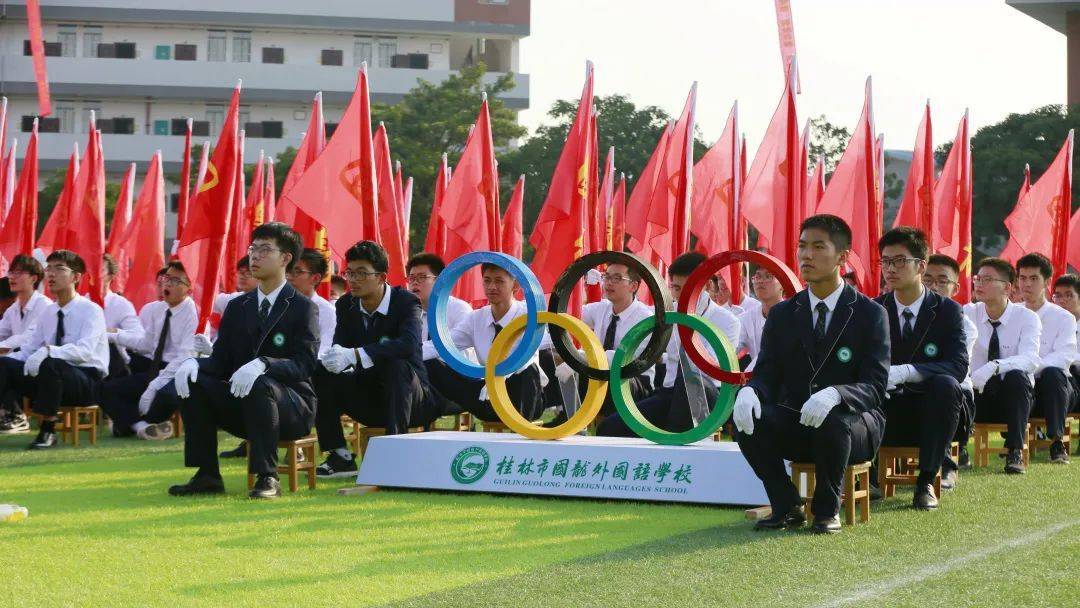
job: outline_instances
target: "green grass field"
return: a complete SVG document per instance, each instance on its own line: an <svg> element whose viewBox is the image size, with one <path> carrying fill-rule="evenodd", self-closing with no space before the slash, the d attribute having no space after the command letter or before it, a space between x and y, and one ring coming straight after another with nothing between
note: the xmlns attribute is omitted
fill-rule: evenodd
<svg viewBox="0 0 1080 608"><path fill-rule="evenodd" d="M0 500L30 507L30 519L0 526L0 555L7 567L0 588L0 606L514 606L917 606L1077 606L1080 595L1080 465L1049 466L1046 451L1037 454L1026 476L1005 476L999 467L963 473L959 487L946 495L938 512L920 513L909 510L910 490L872 506L871 521L826 538L803 532L754 533L740 508L730 508L386 490L356 498L336 495L350 480L334 480L276 501L258 502L246 499L243 464L234 461L223 467L228 493L224 498L180 499L167 496L167 485L187 479L179 440L152 443L106 438L96 447L59 448L47 453L25 452L29 435L0 438ZM222 447L235 445L223 436Z"/></svg>

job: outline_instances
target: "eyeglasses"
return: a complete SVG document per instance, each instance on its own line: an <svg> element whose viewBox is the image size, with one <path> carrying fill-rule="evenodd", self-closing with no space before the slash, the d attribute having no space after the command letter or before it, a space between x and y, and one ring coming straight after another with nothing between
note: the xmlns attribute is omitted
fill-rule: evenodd
<svg viewBox="0 0 1080 608"><path fill-rule="evenodd" d="M24 271L9 271L8 276L9 278L18 279L25 278L23 277L29 276L29 273Z"/></svg>
<svg viewBox="0 0 1080 608"><path fill-rule="evenodd" d="M916 262L921 261L917 258L901 257L894 258L884 258L880 260L879 264L882 269L896 268L898 269L910 262Z"/></svg>
<svg viewBox="0 0 1080 608"><path fill-rule="evenodd" d="M361 280L366 279L369 277L375 277L384 273L378 272L371 272L356 270L345 270L342 274L346 280Z"/></svg>
<svg viewBox="0 0 1080 608"><path fill-rule="evenodd" d="M261 258L273 252L279 252L282 250L266 245L252 245L246 250L250 258Z"/></svg>
<svg viewBox="0 0 1080 608"><path fill-rule="evenodd" d="M315 274L310 271L297 268L294 267L291 271L288 272L288 276L297 277L301 276L305 274Z"/></svg>
<svg viewBox="0 0 1080 608"><path fill-rule="evenodd" d="M73 272L71 268L64 266L48 266L44 269L46 274L61 274L67 272Z"/></svg>
<svg viewBox="0 0 1080 608"><path fill-rule="evenodd" d="M606 273L601 275L602 282L617 284L623 282L630 282L634 280L627 276L615 274L610 274Z"/></svg>
<svg viewBox="0 0 1080 608"><path fill-rule="evenodd" d="M1009 284L1009 281L1001 279L985 276L976 276L972 278L973 285L978 285L986 283L997 282Z"/></svg>
<svg viewBox="0 0 1080 608"><path fill-rule="evenodd" d="M157 284L161 286L173 287L181 285L189 285L189 283L181 278L177 277L169 276L162 276L157 279Z"/></svg>
<svg viewBox="0 0 1080 608"><path fill-rule="evenodd" d="M923 275L923 281L924 285L946 288L952 285L958 285L958 281L953 281L945 277L940 277L936 278L928 275Z"/></svg>
<svg viewBox="0 0 1080 608"><path fill-rule="evenodd" d="M406 278L408 284L413 285L422 283L432 279L436 279L436 275L430 274L418 274L414 275L410 275Z"/></svg>
<svg viewBox="0 0 1080 608"><path fill-rule="evenodd" d="M775 278L773 275L768 273L760 274L755 273L755 274L751 276L751 282L766 282L774 280Z"/></svg>

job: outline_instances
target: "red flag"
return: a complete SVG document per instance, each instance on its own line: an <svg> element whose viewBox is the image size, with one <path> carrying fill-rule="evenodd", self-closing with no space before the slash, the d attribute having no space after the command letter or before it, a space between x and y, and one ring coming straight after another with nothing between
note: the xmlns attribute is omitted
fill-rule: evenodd
<svg viewBox="0 0 1080 608"><path fill-rule="evenodd" d="M275 221L275 209L276 203L274 165L274 158L267 158L265 168L266 173L265 178L265 187L263 192L262 205L262 223L267 223Z"/></svg>
<svg viewBox="0 0 1080 608"><path fill-rule="evenodd" d="M401 229L400 239L402 243L402 250L407 260L409 250L408 247L408 223L405 198L404 178L400 161L395 161L394 166L394 183L396 198L395 210L397 214L398 224Z"/></svg>
<svg viewBox="0 0 1080 608"><path fill-rule="evenodd" d="M1019 243L1010 235L1005 246L998 256L1014 264L1018 259L1024 255ZM1024 175L1024 179L1019 190L1016 203L1014 206L1014 213L1016 208L1020 206L1030 190L1031 182L1030 165L1025 164Z"/></svg>
<svg viewBox="0 0 1080 608"><path fill-rule="evenodd" d="M178 202L176 238L178 241L182 235L184 224L186 223L187 211L190 199L190 187L191 155L193 128L193 120L189 117L186 121L186 129L181 168Z"/></svg>
<svg viewBox="0 0 1080 608"><path fill-rule="evenodd" d="M893 226L907 225L919 228L926 234L931 250L935 250L944 244L933 220L933 194L935 179L935 169L931 114L929 100L927 100L923 118L918 129L915 145L902 199Z"/></svg>
<svg viewBox="0 0 1080 608"><path fill-rule="evenodd" d="M265 181L266 159L264 152L260 149L260 156L253 173L252 180L245 198L244 209L244 224L243 232L238 232L239 242L238 253L245 253L250 244L250 233L256 227L266 222L265 215Z"/></svg>
<svg viewBox="0 0 1080 608"><path fill-rule="evenodd" d="M615 186L614 165L614 149L612 145L608 151L605 159L604 168L597 195L597 201L596 205L599 215L596 221L597 228L595 232L600 236L594 245L594 251L608 249L612 249L612 209Z"/></svg>
<svg viewBox="0 0 1080 608"><path fill-rule="evenodd" d="M124 295L139 311L145 304L157 300L156 275L165 262L162 247L164 241L165 191L164 177L162 167L161 152L157 151L152 158L148 168L134 208L133 218L123 236L121 248L130 254L137 252L137 255L130 255L131 267Z"/></svg>
<svg viewBox="0 0 1080 608"><path fill-rule="evenodd" d="M800 138L801 145L798 175L802 182L799 192L804 193L808 190L809 179L808 175L810 170L809 162L810 146L810 120L807 119ZM811 214L807 207L805 196L801 198L801 203L799 213L799 223Z"/></svg>
<svg viewBox="0 0 1080 608"><path fill-rule="evenodd" d="M450 171L447 161L447 156L444 152L441 159L440 165L435 178L434 196L424 246L425 251L444 257L446 241L446 227L440 216L440 212L450 177Z"/></svg>
<svg viewBox="0 0 1080 608"><path fill-rule="evenodd" d="M106 288L101 275L103 262L102 257L105 252L105 193L106 185L100 135L92 113L91 118L89 140L76 183L75 196L69 218L66 247L75 250L85 262L86 271L78 286L78 291L103 307Z"/></svg>
<svg viewBox="0 0 1080 608"><path fill-rule="evenodd" d="M16 173L15 168L16 164L17 140L13 140L11 149L7 153L0 163L0 226L2 226L12 205L16 182Z"/></svg>
<svg viewBox="0 0 1080 608"><path fill-rule="evenodd" d="M647 243L650 250L656 253L665 264L671 264L674 259L689 250L689 235L691 216L691 202L693 167L693 140L696 87L694 82L682 112L672 131L660 170L648 213Z"/></svg>
<svg viewBox="0 0 1080 608"><path fill-rule="evenodd" d="M615 251L625 251L625 237L626 185L626 177L624 173L620 175L620 180L612 198L612 203L609 220L611 240L608 248Z"/></svg>
<svg viewBox="0 0 1080 608"><path fill-rule="evenodd" d="M120 190L114 212L106 246L106 252L112 256L118 265L118 272L112 283L115 292L124 293L129 274L131 260L136 250L126 250L122 248L122 239L132 218L132 200L134 195L135 163L131 163L120 185Z"/></svg>
<svg viewBox="0 0 1080 608"><path fill-rule="evenodd" d="M63 187L55 205L35 245L47 255L56 249L63 249L67 247L68 225L76 189L76 181L79 171L80 162L77 143L70 157Z"/></svg>
<svg viewBox="0 0 1080 608"><path fill-rule="evenodd" d="M389 271L387 279L390 285L405 286L405 270L406 256L403 243L401 200L398 194L391 160L387 133L384 125L380 123L373 140L378 190L379 241L387 251L389 262Z"/></svg>
<svg viewBox="0 0 1080 608"><path fill-rule="evenodd" d="M1010 244L1015 242L1020 256L1037 252L1047 256L1053 264L1055 277L1065 273L1068 254L1069 226L1069 215L1071 211L1071 171L1073 144L1073 130L1069 134L1052 163L1021 199L1004 222L1010 233Z"/></svg>
<svg viewBox="0 0 1080 608"><path fill-rule="evenodd" d="M735 203L740 195L742 177L740 169L740 157L737 103L731 109L724 128L718 140L693 168L692 224L691 231L698 240L698 249L710 256L735 248L737 223ZM720 271L732 291L733 300L737 289L741 293L741 264L732 264Z"/></svg>
<svg viewBox="0 0 1080 608"><path fill-rule="evenodd" d="M221 257L219 274L222 290L226 293L237 291L237 279L233 270L236 263L246 255L246 251L248 238L243 233L248 227L245 192L246 187L244 171L244 153L246 142L246 130L240 129L238 133L237 150L236 175L234 179L234 191L225 244L224 256Z"/></svg>
<svg viewBox="0 0 1080 608"><path fill-rule="evenodd" d="M317 93L313 101L307 130L304 134L289 171L282 186L282 199L276 203L275 216L277 220L292 226L302 237L306 245L329 253L325 244L325 232L321 226L284 196L294 186L323 150L326 145L321 93Z"/></svg>
<svg viewBox="0 0 1080 608"><path fill-rule="evenodd" d="M838 163L822 199L817 206L816 213L833 214L846 221L853 232L850 262L863 293L870 297L876 297L880 291L878 242L882 232L880 190L877 175L877 155L872 106L871 80L867 77L864 104L861 115L842 157Z"/></svg>
<svg viewBox="0 0 1080 608"><path fill-rule="evenodd" d="M12 205L0 229L0 273L6 274L8 265L18 254L29 254L33 251L37 220L38 196L38 142L37 119L35 119L19 177L14 189Z"/></svg>
<svg viewBox="0 0 1080 608"><path fill-rule="evenodd" d="M805 207L806 217L816 214L818 205L821 199L824 195L826 185L824 177L825 173L824 157L820 156L809 177L805 194Z"/></svg>
<svg viewBox="0 0 1080 608"><path fill-rule="evenodd" d="M348 106L330 140L321 154L310 164L292 187L285 186L281 195L282 206L290 202L324 227L329 248L341 257L353 244L365 239L379 241L378 188L376 181L375 162L366 63L359 70L356 88Z"/></svg>
<svg viewBox="0 0 1080 608"><path fill-rule="evenodd" d="M796 53L795 37L793 25L793 18L790 0L775 0L775 6L783 70L784 69L786 75L790 69ZM796 77L796 92L801 94L801 88Z"/></svg>
<svg viewBox="0 0 1080 608"><path fill-rule="evenodd" d="M14 150L10 153L6 153L7 117L7 109L8 101L6 97L0 96L0 225L2 225L4 217L6 214L10 198L9 194L9 190L13 185L13 181L10 176L11 172L11 167L10 163L14 156Z"/></svg>
<svg viewBox="0 0 1080 608"><path fill-rule="evenodd" d="M52 110L51 105L42 32L42 25L40 13L40 5L38 0L26 0L26 13L33 66L37 88L38 104L38 114L43 117L50 115Z"/></svg>
<svg viewBox="0 0 1080 608"><path fill-rule="evenodd" d="M650 205L654 190L659 186L657 182L659 173L672 131L674 124L669 122L662 133L653 152L637 180L632 190L625 209L625 231L629 238L628 249L647 258L651 257L647 241L648 219Z"/></svg>
<svg viewBox="0 0 1080 608"><path fill-rule="evenodd" d="M411 176L406 179L404 193L404 223L405 247L406 255L410 250L410 243L411 214L413 193L413 188L414 180Z"/></svg>
<svg viewBox="0 0 1080 608"><path fill-rule="evenodd" d="M213 152L212 160L207 164L207 172L190 204L188 211L188 221L178 251L179 259L183 262L193 287L194 298L200 312L199 329L204 328L212 312L214 298L218 292L221 268L220 259L229 231L231 213L236 196L237 167L241 162L238 127L238 112L240 89L239 83L234 90L225 121Z"/></svg>
<svg viewBox="0 0 1080 608"><path fill-rule="evenodd" d="M522 257L523 243L523 204L525 176L521 175L516 183L506 211L502 219L501 227L502 231L501 240L502 252L519 259Z"/></svg>
<svg viewBox="0 0 1080 608"><path fill-rule="evenodd" d="M939 251L956 259L960 266L959 291L956 298L961 304L970 301L972 260L971 236L972 192L972 172L968 113L966 112L960 123L951 150L935 186L933 197L935 227L946 244Z"/></svg>
<svg viewBox="0 0 1080 608"><path fill-rule="evenodd" d="M446 229L446 243L445 256L447 260L452 260L470 251L484 250L499 251L498 237L492 238L490 209L499 209L498 196L498 182L487 101L484 97L475 126L467 140L463 153L447 187L439 213ZM478 268L468 272L458 281L454 291L455 296L475 304L485 301Z"/></svg>
<svg viewBox="0 0 1080 608"><path fill-rule="evenodd" d="M801 153L794 90L796 62L793 58L782 97L748 172L740 201L741 216L759 231L759 244L790 268L798 268L796 252L800 219L802 178L798 174L799 157Z"/></svg>

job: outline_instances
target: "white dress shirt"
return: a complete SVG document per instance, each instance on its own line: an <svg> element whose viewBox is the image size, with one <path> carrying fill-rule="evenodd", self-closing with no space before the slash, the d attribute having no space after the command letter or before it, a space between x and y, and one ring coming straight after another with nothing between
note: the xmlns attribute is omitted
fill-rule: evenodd
<svg viewBox="0 0 1080 608"><path fill-rule="evenodd" d="M336 307L316 292L311 298L312 302L315 303L318 313L320 334L319 339L318 358L321 358L332 346L334 334L336 327Z"/></svg>
<svg viewBox="0 0 1080 608"><path fill-rule="evenodd" d="M973 383L971 377L971 373L973 369L972 364L974 353L974 349L978 336L978 330L971 318L966 314L967 306L974 306L970 304L964 307L966 313L962 316L964 327L966 348L968 353L969 365L965 379L961 384L961 388L968 391L973 391Z"/></svg>
<svg viewBox="0 0 1080 608"><path fill-rule="evenodd" d="M747 295L739 305L743 309L744 313L750 312L756 310L760 310L762 305L760 301L755 298Z"/></svg>
<svg viewBox="0 0 1080 608"><path fill-rule="evenodd" d="M62 308L55 301L45 308L32 335L19 351L10 355L17 360L26 361L28 357L44 346L48 346L50 357L65 361L77 367L92 367L98 369L104 378L107 374L109 362L109 352L103 308L81 295L77 295ZM55 345L58 311L64 312L64 336L59 346Z"/></svg>
<svg viewBox="0 0 1080 608"><path fill-rule="evenodd" d="M1002 323L997 327L1001 358L997 360L999 365L998 374L1002 378L1008 371L1019 370L1027 374L1030 384L1034 384L1034 372L1038 369L1041 332L1041 323L1037 314L1021 304L1008 302L1004 311L998 320ZM980 302L965 306L965 313L977 327L977 338L971 358L971 369L975 372L988 362L988 347L993 328L986 312L984 303Z"/></svg>
<svg viewBox="0 0 1080 608"><path fill-rule="evenodd" d="M212 315L216 316L216 320L211 323L211 327L208 333L211 341L216 340L218 330L217 326L220 322L220 319L229 303L234 299L242 295L247 292L241 291L227 293L220 293L215 296L212 308Z"/></svg>
<svg viewBox="0 0 1080 608"><path fill-rule="evenodd" d="M613 303L609 300L603 299L597 302L584 305L582 311L582 319L592 330L602 345L613 316ZM644 319L654 316L654 309L635 298L628 307L618 314L619 320L616 326L614 345L617 349L621 341L631 328ZM653 365L640 375L646 379L651 387L655 373ZM637 349L636 355L640 354L645 348L647 341L643 341ZM605 351L610 364L614 353L613 349Z"/></svg>
<svg viewBox="0 0 1080 608"><path fill-rule="evenodd" d="M106 327L107 329L128 330L136 330L140 328L141 324L132 303L123 296L111 291L107 291L104 300L104 312Z"/></svg>
<svg viewBox="0 0 1080 608"><path fill-rule="evenodd" d="M1068 376L1072 364L1077 358L1077 345L1075 329L1075 319L1072 314L1061 307L1049 301L1045 301L1041 308L1036 311L1042 325L1042 330L1040 336L1040 363L1036 371L1036 376L1040 375L1043 370L1050 367L1055 367L1064 371Z"/></svg>
<svg viewBox="0 0 1080 608"><path fill-rule="evenodd" d="M473 307L463 300L449 295L446 307L446 319L447 327L453 329L456 325L473 312ZM429 336L427 311L423 310L421 318L422 328L421 332L423 361L426 361L440 357ZM467 358L475 359L470 350L464 353Z"/></svg>
<svg viewBox="0 0 1080 608"><path fill-rule="evenodd" d="M807 292L809 296L811 316L811 328L816 326L818 313L817 306L819 302L824 302L828 309L825 315L825 326L827 331L832 315L836 308L839 298L847 284L841 281L840 285L831 293L823 299L817 297L809 288Z"/></svg>
<svg viewBox="0 0 1080 608"><path fill-rule="evenodd" d="M496 335L495 322L504 328L513 320L518 317L526 314L527 308L523 301L513 300L505 314L497 320L493 317L490 304L485 306L470 313L455 326L451 332L453 344L462 351L468 348L473 348L479 364L484 366ZM539 368L538 350L521 370L535 364ZM550 348L550 341L545 328L542 348L546 345ZM506 353L511 353L520 341L520 336ZM546 376L541 374L542 382L546 384Z"/></svg>
<svg viewBox="0 0 1080 608"><path fill-rule="evenodd" d="M740 316L746 312L745 308L739 305L734 304L730 302L721 306L736 316Z"/></svg>
<svg viewBox="0 0 1080 608"><path fill-rule="evenodd" d="M751 358L751 362L744 371L752 371L760 351L762 334L766 319L761 306L745 311L739 318L740 324L740 336L737 348L737 352L745 348Z"/></svg>
<svg viewBox="0 0 1080 608"><path fill-rule="evenodd" d="M278 296L283 289L287 281L283 281L275 289L268 294L264 294L261 289L261 287L256 289L257 297L257 304L259 309L261 309L264 300L268 300L272 310Z"/></svg>
<svg viewBox="0 0 1080 608"><path fill-rule="evenodd" d="M184 360L195 356L193 341L198 322L197 305L188 297L171 309L164 300L153 301L145 305L139 315L142 326L139 331L125 330L118 331L116 340L119 345L138 353L152 360L160 338L167 312L171 310L170 325L161 360L167 364L159 372L159 376L150 382L156 390L164 386L173 378L175 371Z"/></svg>
<svg viewBox="0 0 1080 608"><path fill-rule="evenodd" d="M356 306L365 319L365 324L369 325L374 322L374 315L379 314L385 317L388 315L392 289L389 285L384 284L383 296L375 311L369 313L358 300ZM375 364L364 348L358 348L359 362L363 369L368 369Z"/></svg>
<svg viewBox="0 0 1080 608"><path fill-rule="evenodd" d="M41 314L52 301L37 291L33 291L25 306L21 306L17 299L4 313L0 320L0 348L14 349L22 346L31 336Z"/></svg>
<svg viewBox="0 0 1080 608"><path fill-rule="evenodd" d="M741 330L741 325L739 319L725 308L715 304L703 293L704 298L699 298L697 310L698 314L717 327L727 338L733 347L738 344ZM664 356L665 364L665 376L663 384L664 388L673 388L679 370L681 342L677 326L673 331L672 336ZM707 351L715 361L716 356L710 345L705 341ZM721 384L719 380L706 376L717 386Z"/></svg>

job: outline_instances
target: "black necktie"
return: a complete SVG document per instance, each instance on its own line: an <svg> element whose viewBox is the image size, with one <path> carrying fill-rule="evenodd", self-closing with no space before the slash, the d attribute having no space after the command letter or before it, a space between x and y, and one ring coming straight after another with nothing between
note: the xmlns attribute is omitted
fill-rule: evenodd
<svg viewBox="0 0 1080 608"><path fill-rule="evenodd" d="M271 306L270 302L268 298L263 298L259 309L260 323L264 325L269 316Z"/></svg>
<svg viewBox="0 0 1080 608"><path fill-rule="evenodd" d="M913 320L914 316L910 309L905 309L902 314L904 321L902 327L902 332L901 334L902 342L907 343L913 334Z"/></svg>
<svg viewBox="0 0 1080 608"><path fill-rule="evenodd" d="M498 336L498 334L502 331L503 327L498 323L493 323L493 326L495 331L495 335Z"/></svg>
<svg viewBox="0 0 1080 608"><path fill-rule="evenodd" d="M1001 323L1000 321L989 321L993 328L988 347L988 360L993 361L1001 358L1000 349L1000 345L998 333L998 328Z"/></svg>
<svg viewBox="0 0 1080 608"><path fill-rule="evenodd" d="M60 347L63 343L63 339L65 335L64 322L64 314L62 310L57 310L57 322L55 340L55 345Z"/></svg>
<svg viewBox="0 0 1080 608"><path fill-rule="evenodd" d="M609 351L614 350L617 326L619 319L619 315L612 315L611 320L606 330L602 346L605 351Z"/></svg>
<svg viewBox="0 0 1080 608"><path fill-rule="evenodd" d="M161 369L163 361L163 355L168 337L170 327L172 311L167 309L157 345L154 352L151 368L151 373L156 374Z"/></svg>
<svg viewBox="0 0 1080 608"><path fill-rule="evenodd" d="M829 310L827 305L823 302L819 302L814 309L817 311L817 318L814 327L814 337L816 342L824 342L826 331L826 316Z"/></svg>

